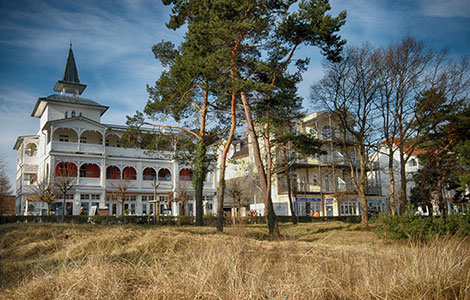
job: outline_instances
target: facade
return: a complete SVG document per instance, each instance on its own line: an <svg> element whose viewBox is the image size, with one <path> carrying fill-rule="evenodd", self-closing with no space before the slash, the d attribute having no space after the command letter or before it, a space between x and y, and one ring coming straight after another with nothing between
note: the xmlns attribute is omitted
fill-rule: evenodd
<svg viewBox="0 0 470 300"><path fill-rule="evenodd" d="M372 160L377 166L378 164L377 172L371 173L370 176L374 180L380 183L381 189L386 199L387 208L390 208L390 177L388 169L390 151L384 141L380 145L378 150L373 156ZM410 197L411 191L416 185L414 180L414 176L421 167L418 156L426 150L416 149L413 151L405 149L405 153L409 157L405 167L406 179L406 189L408 200ZM394 138L393 145L395 147L393 151L393 169L395 181L395 201L397 213L399 211L399 206L398 202L401 185L400 166L400 160L398 148L399 139ZM462 213L467 213L469 210L468 203L463 203L453 204L452 199L456 191L449 191L445 190L447 207L449 212ZM438 195L432 202L433 210L432 214L439 214ZM431 214L426 207L418 207L418 213L425 215Z"/></svg>
<svg viewBox="0 0 470 300"><path fill-rule="evenodd" d="M348 151L351 157L356 157L352 145L344 150L339 140L339 126L330 112L325 111L312 113L304 117L297 125L297 131L304 133L311 133L318 139L324 142L323 150L327 154L310 157L301 157L292 152L288 154L292 161L291 181L293 184L294 212L299 216L313 215L316 210L322 216L356 216L361 214L362 210L359 197L355 190L351 178L351 169L344 152ZM241 142L235 141L231 162L226 175L227 181L237 178L250 178L250 182L256 182L256 168L248 137L244 143L247 149L243 151L243 155L237 155L237 145ZM277 215L290 215L290 211L286 179L283 173L274 174L272 189L272 196L274 208ZM369 211L379 213L385 209L385 203L378 180L370 181L366 192ZM256 201L250 201L250 209L264 212L263 200L260 193ZM239 148L243 150L243 142ZM354 163L356 169L359 163Z"/></svg>
<svg viewBox="0 0 470 300"><path fill-rule="evenodd" d="M101 116L110 108L81 96L87 85L80 83L71 46L70 48L63 77L55 84L54 91L61 92L37 100L31 116L40 119L38 132L34 135L18 137L14 147L17 151L16 196L16 214L44 214L47 207L44 203L32 201L30 196L34 194L37 184L50 176L55 177L66 176L72 179L73 189L66 197L66 214L72 215L87 214L94 207L102 214L119 215L121 210L119 196L120 187L125 186L127 190L127 200L124 205L124 213L131 215L144 215L156 213L156 201L158 201L161 215L171 215L194 214L195 210L194 200L189 200L183 213L182 204L178 200L178 190L185 189L193 196L192 173L190 167L180 164L173 159L171 147L166 150L148 151L141 149L120 147L119 141L127 126L101 123ZM216 182L215 173L208 173L204 187L204 212L211 215L216 212ZM58 199L52 206L53 213L62 214L62 199ZM160 134L177 136L178 132L161 129Z"/></svg>

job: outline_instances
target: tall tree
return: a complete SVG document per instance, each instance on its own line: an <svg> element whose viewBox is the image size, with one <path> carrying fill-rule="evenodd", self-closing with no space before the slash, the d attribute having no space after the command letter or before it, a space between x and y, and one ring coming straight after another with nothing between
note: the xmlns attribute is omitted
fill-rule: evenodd
<svg viewBox="0 0 470 300"><path fill-rule="evenodd" d="M206 27L218 35L202 35L211 39L204 41L211 45L213 41L224 57L229 59L219 67L228 70L228 82L232 84L231 95L232 121L234 114L234 104L239 94L255 157L256 167L264 195L269 232L273 234L276 229L276 221L271 198L271 173L272 159L269 124L264 124L262 135L268 159L267 166L263 162L256 124L255 106L261 101L270 98L271 92L278 85L277 78L285 72L292 61L295 52L301 44L319 46L331 60L337 60L344 42L335 34L344 23L345 11L335 18L325 13L330 9L328 1L300 1L297 10L290 9L294 1L269 1L265 0L237 1L224 0L205 2L186 0L172 0L163 3L173 4L173 14L169 24L177 29L187 22L188 34L201 32L201 28ZM275 52L268 50L274 45L278 48ZM258 77L263 73L270 77ZM224 194L219 191L219 199ZM270 57L265 62L263 57ZM231 147L228 142L225 147ZM229 151L225 148L223 154ZM224 181L220 182L222 189Z"/></svg>
<svg viewBox="0 0 470 300"><path fill-rule="evenodd" d="M414 202L424 202L431 212L432 207L429 196L434 192L438 194L438 203L441 212L445 217L447 206L446 190L465 191L470 186L465 179L469 177L469 155L467 151L470 144L470 106L467 99L463 98L456 103L449 103L443 92L432 89L422 94L419 100L420 106L426 106L432 113L422 113L417 120L424 129L418 138L417 148L423 150L418 156L422 166L415 178L417 185L412 194Z"/></svg>
<svg viewBox="0 0 470 300"><path fill-rule="evenodd" d="M365 45L361 48L353 47L347 48L344 61L337 63L326 63L326 76L317 84L312 87L312 100L321 104L333 113L340 126L340 133L345 155L349 162L352 181L361 201L362 213L361 222L362 226L368 226L366 191L368 179L367 174L370 162L371 152L378 141L376 129L377 112L375 102L377 97L379 85L378 74L379 74L378 61L380 53L369 45ZM347 150L351 143L354 148L355 156ZM355 175L358 167L358 176Z"/></svg>

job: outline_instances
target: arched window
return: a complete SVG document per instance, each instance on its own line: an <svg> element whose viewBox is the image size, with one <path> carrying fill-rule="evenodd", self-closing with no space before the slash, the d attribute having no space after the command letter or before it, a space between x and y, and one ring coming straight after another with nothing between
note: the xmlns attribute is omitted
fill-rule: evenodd
<svg viewBox="0 0 470 300"><path fill-rule="evenodd" d="M36 144L32 143L30 143L26 145L25 150L26 155L32 157L36 156L37 151L37 147Z"/></svg>
<svg viewBox="0 0 470 300"><path fill-rule="evenodd" d="M154 180L156 177L156 171L152 168L148 167L143 170L143 180Z"/></svg>
<svg viewBox="0 0 470 300"><path fill-rule="evenodd" d="M76 114L74 110L73 110L71 114L72 119L74 117L75 117Z"/></svg>
<svg viewBox="0 0 470 300"><path fill-rule="evenodd" d="M179 179L182 181L192 181L193 174L191 169L187 168L183 168L182 170L181 168L179 175Z"/></svg>
<svg viewBox="0 0 470 300"><path fill-rule="evenodd" d="M136 180L137 176L135 175L137 174L135 169L132 167L125 167L123 171L123 179L128 180Z"/></svg>
<svg viewBox="0 0 470 300"><path fill-rule="evenodd" d="M99 178L100 176L100 169L98 165L94 164L86 163L88 164L83 164L80 168L80 177L93 178Z"/></svg>
<svg viewBox="0 0 470 300"><path fill-rule="evenodd" d="M164 168L162 169L160 169L158 173L158 180L161 181L170 181L171 179L171 173L168 169Z"/></svg>
<svg viewBox="0 0 470 300"><path fill-rule="evenodd" d="M120 170L117 166L108 166L106 170L106 178L112 180L121 179L121 175Z"/></svg>
<svg viewBox="0 0 470 300"><path fill-rule="evenodd" d="M410 167L413 167L417 166L417 163L415 159L411 159L408 164L409 164Z"/></svg>
<svg viewBox="0 0 470 300"><path fill-rule="evenodd" d="M57 164L55 170L55 174L56 176L77 177L77 167L74 163L68 162L61 162Z"/></svg>
<svg viewBox="0 0 470 300"><path fill-rule="evenodd" d="M83 132L80 137L80 143L85 143L102 145L102 135L100 132L96 131L87 130Z"/></svg>

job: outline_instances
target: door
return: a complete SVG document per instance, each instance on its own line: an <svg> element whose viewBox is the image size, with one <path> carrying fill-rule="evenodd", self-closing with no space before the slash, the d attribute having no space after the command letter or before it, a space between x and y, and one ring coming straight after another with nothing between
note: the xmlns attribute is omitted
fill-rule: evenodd
<svg viewBox="0 0 470 300"><path fill-rule="evenodd" d="M326 210L327 216L333 216L333 205L326 205Z"/></svg>

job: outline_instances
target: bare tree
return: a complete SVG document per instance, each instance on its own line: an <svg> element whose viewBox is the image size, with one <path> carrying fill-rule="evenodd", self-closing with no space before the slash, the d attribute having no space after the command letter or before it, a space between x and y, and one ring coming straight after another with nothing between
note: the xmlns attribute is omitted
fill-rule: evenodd
<svg viewBox="0 0 470 300"><path fill-rule="evenodd" d="M2 203L7 195L11 193L11 185L8 177L6 173L7 164L6 163L3 158L4 157L0 157L0 208L2 207L1 203ZM4 213L0 211L0 215Z"/></svg>
<svg viewBox="0 0 470 300"><path fill-rule="evenodd" d="M121 214L120 212L121 217L124 216L124 205L127 200L128 202L129 196L129 191L128 193L129 185L129 180L125 179L118 179L116 183L112 185L111 190L112 188L112 200L115 201L119 202L121 207Z"/></svg>
<svg viewBox="0 0 470 300"><path fill-rule="evenodd" d="M76 168L69 167L71 166L66 164L65 168L58 170L55 175L52 179L54 188L58 194L62 196L62 214L61 221L63 222L65 218L66 203L66 199L67 195L75 190L77 172Z"/></svg>
<svg viewBox="0 0 470 300"><path fill-rule="evenodd" d="M38 182L37 185L34 189L34 194L33 199L37 201L40 201L47 204L47 215L50 216L50 212L52 203L56 200L57 189L54 185L54 182L50 176L46 176L43 180Z"/></svg>
<svg viewBox="0 0 470 300"><path fill-rule="evenodd" d="M394 154L398 150L400 171L399 212L404 213L407 199L407 188L406 165L412 154L417 144L421 142L418 136L424 136L427 129L418 119L426 119L424 115L431 116L437 108L438 103L421 101L423 93L428 90L435 90L443 93L447 102L442 104L449 105L459 101L467 95L469 83L468 74L469 65L468 59L464 57L457 65L448 58L446 50L437 51L427 48L424 42L417 41L409 36L398 43L392 43L386 48L381 50L381 54L379 71L380 85L380 99L377 106L381 112L382 122L382 129L385 139L386 152L381 153L389 156L388 170L390 177L390 198L392 213L396 214L395 201L396 197L394 167Z"/></svg>
<svg viewBox="0 0 470 300"><path fill-rule="evenodd" d="M244 192L244 187L243 187L241 182L242 178L236 178L229 181L226 188L226 192L235 203L237 206L237 216L241 218L241 208L245 206L246 204L246 196Z"/></svg>
<svg viewBox="0 0 470 300"><path fill-rule="evenodd" d="M180 203L181 203L182 207L182 215L184 216L185 214L186 206L190 199L192 199L192 194L189 189L189 184L181 180L178 184L176 192L176 198L175 200Z"/></svg>
<svg viewBox="0 0 470 300"><path fill-rule="evenodd" d="M368 227L366 191L370 154L377 142L376 129L376 108L375 103L378 90L378 74L377 61L379 57L379 52L372 49L370 45L366 45L361 48L353 47L347 48L344 61L337 63L326 63L326 76L316 85L312 86L312 99L318 102L332 112L334 117L340 126L340 139L342 143L343 151L349 163L352 180L361 202L362 210L361 224ZM353 152L349 151L352 147Z"/></svg>

